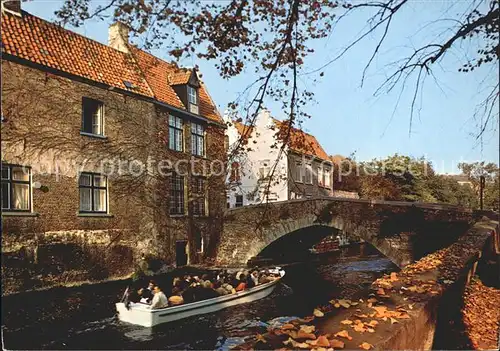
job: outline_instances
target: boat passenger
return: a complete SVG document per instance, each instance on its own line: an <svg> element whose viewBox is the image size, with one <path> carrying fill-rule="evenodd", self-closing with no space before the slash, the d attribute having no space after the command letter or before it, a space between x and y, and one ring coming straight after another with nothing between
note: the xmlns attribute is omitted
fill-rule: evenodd
<svg viewBox="0 0 500 351"><path fill-rule="evenodd" d="M246 288L249 289L255 287L256 284L255 283L253 279L252 280L252 275L250 274L249 273L246 277L245 284L246 282Z"/></svg>
<svg viewBox="0 0 500 351"><path fill-rule="evenodd" d="M208 280L206 280L198 290L196 295L196 299L197 301L218 297L219 295L212 287L212 283Z"/></svg>
<svg viewBox="0 0 500 351"><path fill-rule="evenodd" d="M251 276L252 281L253 279L254 286L255 286L259 284L259 275L258 270L254 270L253 272L252 270Z"/></svg>
<svg viewBox="0 0 500 351"><path fill-rule="evenodd" d="M259 278L259 284L265 284L270 282L274 280L267 274L266 273L262 273Z"/></svg>
<svg viewBox="0 0 500 351"><path fill-rule="evenodd" d="M236 292L245 290L246 288L246 282L247 278L245 274L244 273L240 275L240 280L239 284L235 287Z"/></svg>
<svg viewBox="0 0 500 351"><path fill-rule="evenodd" d="M151 309L159 309L163 308L168 307L168 300L167 298L161 289L158 285L156 285L153 290L154 294L151 305L150 306Z"/></svg>
<svg viewBox="0 0 500 351"><path fill-rule="evenodd" d="M168 299L168 305L171 306L175 306L180 305L184 303L184 300L182 296L181 297L181 293L180 289L176 288L175 287L172 291L172 297L171 295Z"/></svg>

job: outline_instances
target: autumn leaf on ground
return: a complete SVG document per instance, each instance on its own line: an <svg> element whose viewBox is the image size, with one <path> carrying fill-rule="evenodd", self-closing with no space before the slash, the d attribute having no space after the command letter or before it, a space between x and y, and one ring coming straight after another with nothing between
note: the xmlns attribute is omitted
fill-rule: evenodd
<svg viewBox="0 0 500 351"><path fill-rule="evenodd" d="M315 331L315 326L313 325L301 325L300 328L300 330L306 333L311 333Z"/></svg>
<svg viewBox="0 0 500 351"><path fill-rule="evenodd" d="M387 307L385 306L376 306L371 308L377 311L377 315L375 315L379 318L384 317L386 313L387 309Z"/></svg>
<svg viewBox="0 0 500 351"><path fill-rule="evenodd" d="M301 320L302 322L307 323L312 322L310 321L314 320L315 317L313 316L305 316L307 317L303 317Z"/></svg>
<svg viewBox="0 0 500 351"><path fill-rule="evenodd" d="M349 334L348 331L345 330L341 330L343 331L338 332L333 336L337 337L341 337L349 339L347 340L352 340L352 338Z"/></svg>
<svg viewBox="0 0 500 351"><path fill-rule="evenodd" d="M312 333L307 333L302 330L299 330L296 336L297 339L309 339L313 340L316 339L316 335Z"/></svg>
<svg viewBox="0 0 500 351"><path fill-rule="evenodd" d="M322 335L315 340L313 341L305 341L309 344L320 347L329 347L330 345L330 343L326 336Z"/></svg>
<svg viewBox="0 0 500 351"><path fill-rule="evenodd" d="M377 291L377 294L380 295L385 295L385 292L383 288L379 288Z"/></svg>
<svg viewBox="0 0 500 351"><path fill-rule="evenodd" d="M375 331L375 329L371 328L367 328L366 330L370 333L374 333Z"/></svg>
<svg viewBox="0 0 500 351"><path fill-rule="evenodd" d="M359 332L364 333L365 331L364 325L363 323L359 323L353 326L353 327L356 332Z"/></svg>
<svg viewBox="0 0 500 351"><path fill-rule="evenodd" d="M351 320L345 319L347 320L343 320L342 319L341 324L348 325L352 324L353 322Z"/></svg>
<svg viewBox="0 0 500 351"><path fill-rule="evenodd" d="M331 347L335 349L343 349L345 346L344 342L340 340L336 339L331 339L330 342L330 347Z"/></svg>
<svg viewBox="0 0 500 351"><path fill-rule="evenodd" d="M392 324L399 323L396 319L391 317L390 319L391 323Z"/></svg>
<svg viewBox="0 0 500 351"><path fill-rule="evenodd" d="M363 343L359 345L359 347L365 350L368 350L372 348L373 346L370 344L366 342L363 342Z"/></svg>
<svg viewBox="0 0 500 351"><path fill-rule="evenodd" d="M379 322L375 320L371 320L368 324L369 325L372 327L374 327L379 324Z"/></svg>
<svg viewBox="0 0 500 351"><path fill-rule="evenodd" d="M313 314L316 317L323 317L324 315L324 313L318 309L314 309Z"/></svg>
<svg viewBox="0 0 500 351"><path fill-rule="evenodd" d="M365 314L355 314L354 316L358 318L367 318L369 317Z"/></svg>
<svg viewBox="0 0 500 351"><path fill-rule="evenodd" d="M408 319L411 317L406 313L398 313L400 314L396 317L403 319Z"/></svg>
<svg viewBox="0 0 500 351"><path fill-rule="evenodd" d="M390 281L392 281L393 282L398 280L397 275L397 273L396 272L392 272L390 275Z"/></svg>
<svg viewBox="0 0 500 351"><path fill-rule="evenodd" d="M256 337L256 341L259 342L267 343L267 341L263 335L259 334L257 334Z"/></svg>
<svg viewBox="0 0 500 351"><path fill-rule="evenodd" d="M295 326L293 324L287 323L285 325L284 323L282 327L281 328L282 330L295 329Z"/></svg>
<svg viewBox="0 0 500 351"><path fill-rule="evenodd" d="M341 306L345 308L349 308L351 305L349 300L340 299L339 301L338 299L338 302Z"/></svg>
<svg viewBox="0 0 500 351"><path fill-rule="evenodd" d="M414 304L409 304L408 307L410 310L414 310L413 309Z"/></svg>
<svg viewBox="0 0 500 351"><path fill-rule="evenodd" d="M309 344L305 343L300 343L296 341L291 338L290 338L282 343L285 345L290 345L294 348L299 348L306 349L310 348Z"/></svg>

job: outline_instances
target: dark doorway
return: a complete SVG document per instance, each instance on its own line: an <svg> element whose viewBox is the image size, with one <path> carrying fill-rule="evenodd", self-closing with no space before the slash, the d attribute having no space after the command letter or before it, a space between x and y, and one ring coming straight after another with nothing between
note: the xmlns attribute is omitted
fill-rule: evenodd
<svg viewBox="0 0 500 351"><path fill-rule="evenodd" d="M178 267L186 265L188 260L187 251L187 243L186 239L181 241L176 241L176 266Z"/></svg>

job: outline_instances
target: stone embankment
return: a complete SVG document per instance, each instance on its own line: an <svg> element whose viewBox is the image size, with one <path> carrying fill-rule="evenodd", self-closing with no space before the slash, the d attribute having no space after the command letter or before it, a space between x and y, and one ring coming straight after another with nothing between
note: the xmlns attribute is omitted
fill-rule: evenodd
<svg viewBox="0 0 500 351"><path fill-rule="evenodd" d="M296 320L275 329L270 329L266 335L257 335L252 341L240 346L240 349L250 348L267 349L275 348L296 349L377 349L381 350L396 349L432 349L441 304L453 293L462 294L475 272L478 261L486 250L495 249L495 254L499 254L498 249L500 243L498 222L484 217L455 243L446 248L437 251L406 267L401 271L378 279L372 285L372 292L358 300L333 300L326 306L318 306L311 316Z"/></svg>

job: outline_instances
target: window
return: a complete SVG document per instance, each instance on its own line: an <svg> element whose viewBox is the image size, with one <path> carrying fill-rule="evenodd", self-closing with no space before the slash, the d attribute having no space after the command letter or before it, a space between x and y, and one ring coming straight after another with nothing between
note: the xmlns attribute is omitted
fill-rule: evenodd
<svg viewBox="0 0 500 351"><path fill-rule="evenodd" d="M312 184L313 183L312 178L312 166L309 162L308 164L306 164L305 181L305 183L310 184Z"/></svg>
<svg viewBox="0 0 500 351"><path fill-rule="evenodd" d="M79 179L80 212L85 213L89 212L106 213L107 211L108 196L107 191L107 177L101 174L89 173L81 173Z"/></svg>
<svg viewBox="0 0 500 351"><path fill-rule="evenodd" d="M170 214L175 215L185 215L184 194L184 177L180 176L174 173L171 178L170 205Z"/></svg>
<svg viewBox="0 0 500 351"><path fill-rule="evenodd" d="M175 116L169 115L169 148L176 151L183 151L183 122L181 118Z"/></svg>
<svg viewBox="0 0 500 351"><path fill-rule="evenodd" d="M1 167L1 187L2 209L10 211L31 211L31 168L28 167L2 164Z"/></svg>
<svg viewBox="0 0 500 351"><path fill-rule="evenodd" d="M188 87L188 102L191 104L197 105L197 91L195 87L189 86Z"/></svg>
<svg viewBox="0 0 500 351"><path fill-rule="evenodd" d="M271 169L269 165L270 160L264 160L266 161L261 161L260 164L261 165L259 169L259 179L264 179L268 177L270 175Z"/></svg>
<svg viewBox="0 0 500 351"><path fill-rule="evenodd" d="M235 207L242 207L243 205L243 195L236 195L236 198Z"/></svg>
<svg viewBox="0 0 500 351"><path fill-rule="evenodd" d="M206 215L206 198L205 179L200 177L192 177L192 187L191 185L192 192L192 207L193 215L204 216Z"/></svg>
<svg viewBox="0 0 500 351"><path fill-rule="evenodd" d="M192 154L195 155L200 156L204 156L204 150L205 152L204 143L204 128L201 124L191 123L191 136Z"/></svg>
<svg viewBox="0 0 500 351"><path fill-rule="evenodd" d="M304 180L304 169L301 161L297 161L295 167L294 177L294 181L299 182L303 182Z"/></svg>
<svg viewBox="0 0 500 351"><path fill-rule="evenodd" d="M188 108L189 112L197 114L199 113L198 105L198 101L197 90L196 88L188 85Z"/></svg>
<svg viewBox="0 0 500 351"><path fill-rule="evenodd" d="M318 185L321 186L325 186L324 177L324 172L323 168L319 167L321 168L318 168Z"/></svg>
<svg viewBox="0 0 500 351"><path fill-rule="evenodd" d="M331 188L331 170L329 169L324 169L324 186L327 188Z"/></svg>
<svg viewBox="0 0 500 351"><path fill-rule="evenodd" d="M231 166L230 181L231 182L239 182L241 181L240 168L240 164L237 162L232 162Z"/></svg>
<svg viewBox="0 0 500 351"><path fill-rule="evenodd" d="M83 116L82 119L82 132L95 135L104 135L104 105L102 102L92 99L84 97L82 103Z"/></svg>

